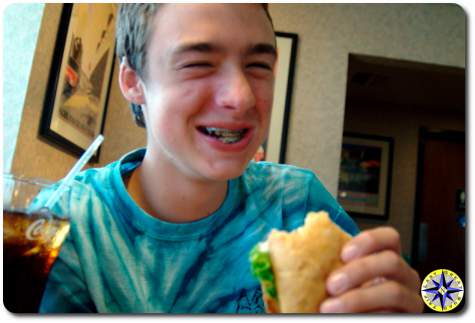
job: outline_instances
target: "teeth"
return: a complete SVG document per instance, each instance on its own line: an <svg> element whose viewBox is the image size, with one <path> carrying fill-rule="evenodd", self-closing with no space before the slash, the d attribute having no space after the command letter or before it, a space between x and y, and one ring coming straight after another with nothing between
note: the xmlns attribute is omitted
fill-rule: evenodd
<svg viewBox="0 0 475 323"><path fill-rule="evenodd" d="M238 137L233 137L235 138L228 137L224 137L222 138L218 138L218 140L219 140L226 144L231 144L237 142L242 138Z"/></svg>
<svg viewBox="0 0 475 323"><path fill-rule="evenodd" d="M231 130L222 128L208 127L203 127L204 132L211 136L212 136L223 142L223 143L230 144L237 142L241 139L244 134L246 130L245 129L239 130Z"/></svg>
<svg viewBox="0 0 475 323"><path fill-rule="evenodd" d="M211 134L214 134L221 137L234 137L242 135L242 133L245 131L243 130L237 130L237 131L226 129L221 128L205 127L206 131Z"/></svg>

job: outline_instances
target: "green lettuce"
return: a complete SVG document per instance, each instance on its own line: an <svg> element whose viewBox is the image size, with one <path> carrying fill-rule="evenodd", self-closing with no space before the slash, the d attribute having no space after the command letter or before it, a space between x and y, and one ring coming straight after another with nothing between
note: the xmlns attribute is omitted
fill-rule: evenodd
<svg viewBox="0 0 475 323"><path fill-rule="evenodd" d="M259 279L262 284L267 295L277 300L277 292L274 275L272 270L272 266L270 256L268 251L262 251L258 244L251 250L250 255L251 271L254 276Z"/></svg>

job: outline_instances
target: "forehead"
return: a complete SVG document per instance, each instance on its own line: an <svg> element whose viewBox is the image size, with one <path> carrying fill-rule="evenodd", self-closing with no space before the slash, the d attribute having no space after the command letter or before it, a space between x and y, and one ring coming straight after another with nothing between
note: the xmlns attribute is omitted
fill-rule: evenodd
<svg viewBox="0 0 475 323"><path fill-rule="evenodd" d="M269 43L274 44L274 32L271 23L264 10L260 4L168 4L161 7L158 11L154 20L153 29L150 41L150 48L160 46L162 49L168 47L174 47L184 42L201 42L224 43L233 44L237 46L241 44L246 46L250 43Z"/></svg>

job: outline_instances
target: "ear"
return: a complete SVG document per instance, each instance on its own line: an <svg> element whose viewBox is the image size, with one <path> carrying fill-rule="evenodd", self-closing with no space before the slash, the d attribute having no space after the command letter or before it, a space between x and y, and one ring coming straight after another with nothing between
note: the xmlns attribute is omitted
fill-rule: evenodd
<svg viewBox="0 0 475 323"><path fill-rule="evenodd" d="M130 67L126 59L123 59L120 64L119 71L119 85L122 93L125 98L130 102L139 105L145 104L145 97L142 82L136 71Z"/></svg>

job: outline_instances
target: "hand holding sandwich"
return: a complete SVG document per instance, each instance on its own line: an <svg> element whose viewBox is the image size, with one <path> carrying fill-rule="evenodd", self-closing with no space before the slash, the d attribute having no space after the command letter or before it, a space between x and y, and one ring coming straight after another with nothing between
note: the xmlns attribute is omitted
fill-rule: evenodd
<svg viewBox="0 0 475 323"><path fill-rule="evenodd" d="M327 212L308 212L304 225L290 232L273 229L266 240L256 245L250 253L251 269L260 282L266 311L270 313L339 313L372 312L421 312L423 307L422 300L419 294L420 282L418 275L400 256L400 238L396 230L386 227L365 231L353 238L331 220Z"/></svg>
<svg viewBox="0 0 475 323"><path fill-rule="evenodd" d="M423 304L420 295L420 280L418 275L400 256L400 237L396 230L388 227L381 227L375 229L364 231L345 244L341 253L341 258L343 265L331 273L326 282L326 287L329 297L320 305L320 311L329 313L370 312L392 311L401 312L422 312Z"/></svg>

